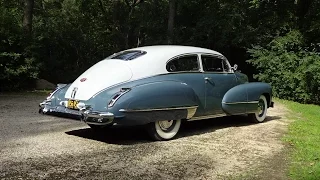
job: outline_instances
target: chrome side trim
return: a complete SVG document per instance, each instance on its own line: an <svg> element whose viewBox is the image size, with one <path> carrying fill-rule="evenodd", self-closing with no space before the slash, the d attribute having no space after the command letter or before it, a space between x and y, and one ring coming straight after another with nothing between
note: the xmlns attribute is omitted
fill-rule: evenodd
<svg viewBox="0 0 320 180"><path fill-rule="evenodd" d="M229 105L238 104L254 104L260 102L258 101L251 101L247 102L223 102L221 103Z"/></svg>
<svg viewBox="0 0 320 180"><path fill-rule="evenodd" d="M127 113L142 112L146 112L159 111L163 111L180 110L187 110L187 116L184 118L188 119L192 118L196 112L196 111L198 107L199 106L191 106L187 107L182 107L166 108L162 108L146 109L130 109L132 110L125 109L121 109L118 111L122 112Z"/></svg>
<svg viewBox="0 0 320 180"><path fill-rule="evenodd" d="M121 109L118 111L127 113L134 112L141 112L156 111L174 110L188 109L187 110L189 111L190 109L190 114L192 114L194 110L194 113L198 107L199 106L190 106L186 107L182 107L166 108L161 108L145 109Z"/></svg>
<svg viewBox="0 0 320 180"><path fill-rule="evenodd" d="M121 88L120 92L116 93L112 98L108 104L108 108L113 107L117 100L122 96L131 90L131 88ZM114 98L115 97L117 98Z"/></svg>
<svg viewBox="0 0 320 180"><path fill-rule="evenodd" d="M202 116L194 117L186 121L191 121L198 120L207 119L220 117L227 116L227 114L223 113L219 114L216 114L212 115Z"/></svg>

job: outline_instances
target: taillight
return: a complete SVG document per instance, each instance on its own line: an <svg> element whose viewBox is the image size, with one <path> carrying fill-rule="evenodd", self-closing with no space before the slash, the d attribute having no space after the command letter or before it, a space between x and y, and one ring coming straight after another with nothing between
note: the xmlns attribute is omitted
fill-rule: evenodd
<svg viewBox="0 0 320 180"><path fill-rule="evenodd" d="M131 90L130 88L121 88L119 92L113 96L113 97L110 101L108 105L108 108L112 107L120 97Z"/></svg>

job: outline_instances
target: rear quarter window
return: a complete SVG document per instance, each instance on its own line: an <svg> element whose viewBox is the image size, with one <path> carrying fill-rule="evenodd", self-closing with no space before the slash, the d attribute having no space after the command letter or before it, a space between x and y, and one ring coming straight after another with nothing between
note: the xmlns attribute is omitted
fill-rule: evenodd
<svg viewBox="0 0 320 180"><path fill-rule="evenodd" d="M166 66L167 71L170 72L178 72L195 71L199 71L198 55L186 55L186 56L182 56L174 59L168 62Z"/></svg>

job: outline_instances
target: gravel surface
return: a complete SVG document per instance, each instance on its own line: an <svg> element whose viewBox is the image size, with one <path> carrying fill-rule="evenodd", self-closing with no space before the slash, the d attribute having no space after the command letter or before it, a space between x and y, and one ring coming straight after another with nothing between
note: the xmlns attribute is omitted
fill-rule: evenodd
<svg viewBox="0 0 320 180"><path fill-rule="evenodd" d="M75 120L38 114L38 104L46 97L32 94L1 94L0 99L0 120L1 124L0 137L0 179L285 179L285 147L281 140L282 135L286 131L289 121L283 116L289 111L280 104L275 104L275 108L270 108L266 122L258 124L248 123L247 119L240 117L232 117L211 119L184 123L178 137L170 141L154 142L149 140L147 134L142 127L114 127L105 132L95 133L85 124L79 121Z"/></svg>

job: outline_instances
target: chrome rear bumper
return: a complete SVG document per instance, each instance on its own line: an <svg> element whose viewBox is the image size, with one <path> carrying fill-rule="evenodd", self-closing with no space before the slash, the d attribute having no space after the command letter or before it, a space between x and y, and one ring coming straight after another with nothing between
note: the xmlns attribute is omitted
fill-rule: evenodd
<svg viewBox="0 0 320 180"><path fill-rule="evenodd" d="M113 114L109 112L103 112L93 111L89 109L85 109L77 110L70 109L64 106L59 105L57 106L52 106L50 101L45 101L39 104L39 113L51 115L59 115L66 116L78 119L88 124L101 125L107 125L113 123L114 118L114 114Z"/></svg>
<svg viewBox="0 0 320 180"><path fill-rule="evenodd" d="M47 102L45 101L39 104L39 113L46 114L50 115L50 114L54 115L58 114L65 115L71 115L78 119L81 115L81 112L77 110L75 110L69 109L63 106L52 106L50 102Z"/></svg>

